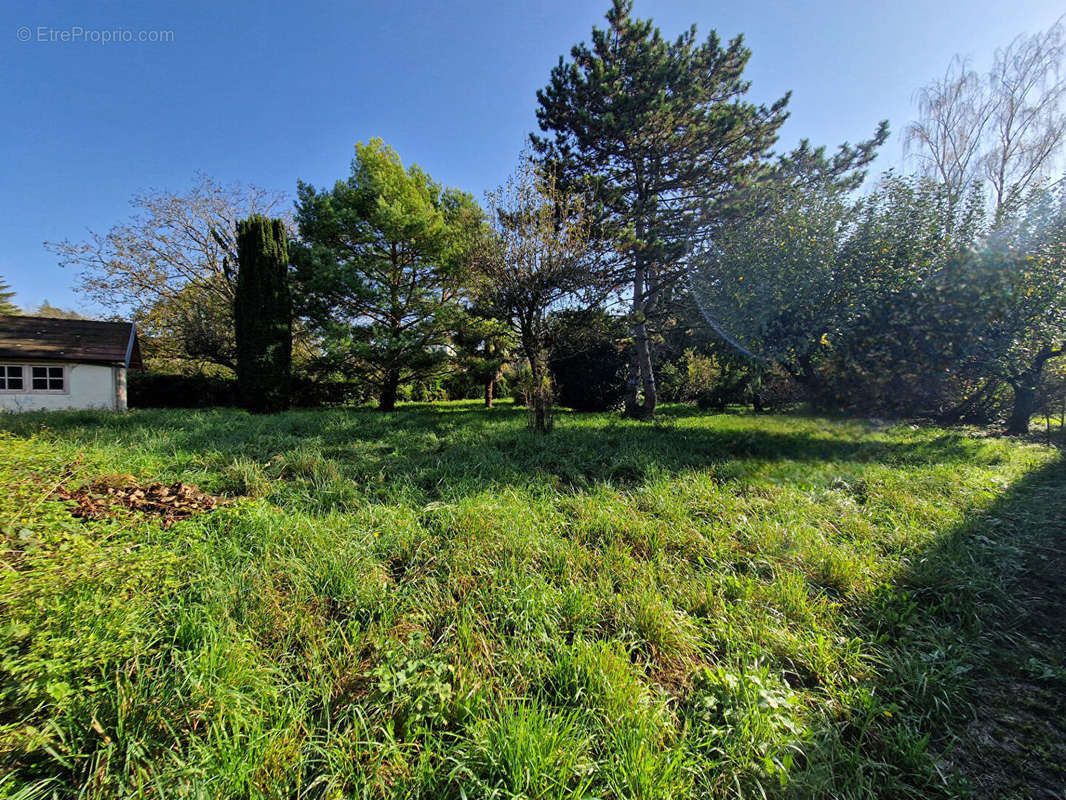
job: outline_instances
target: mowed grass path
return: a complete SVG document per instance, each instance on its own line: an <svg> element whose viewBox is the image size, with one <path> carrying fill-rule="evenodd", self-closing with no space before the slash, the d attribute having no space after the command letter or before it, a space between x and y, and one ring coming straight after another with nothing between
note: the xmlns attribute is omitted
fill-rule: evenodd
<svg viewBox="0 0 1066 800"><path fill-rule="evenodd" d="M523 411L459 403L408 407L386 415L368 409L295 412L258 418L230 410L3 416L0 439L0 797L380 797L473 798L936 797L966 792L965 784L936 764L965 705L970 672L989 662L983 627L1012 602L1009 591L1030 546L1061 536L1066 470L1050 448L932 428L779 416L714 415L668 407L655 424L625 422L612 415L563 415L549 438L526 432ZM83 524L49 493L112 473L131 473L142 481L187 481L238 501L169 528L135 517Z"/></svg>

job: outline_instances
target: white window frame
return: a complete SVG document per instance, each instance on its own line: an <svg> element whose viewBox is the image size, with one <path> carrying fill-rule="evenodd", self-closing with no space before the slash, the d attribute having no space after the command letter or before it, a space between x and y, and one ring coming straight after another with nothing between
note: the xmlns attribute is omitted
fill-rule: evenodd
<svg viewBox="0 0 1066 800"><path fill-rule="evenodd" d="M27 381L25 370L24 373L24 384L27 393L36 394L64 395L69 394L69 370L66 365L48 364L29 364L29 376ZM47 370L58 369L62 371L60 380L62 381L62 388L58 389L37 389L33 387L33 369L45 369ZM53 380L52 376L46 374L46 382Z"/></svg>
<svg viewBox="0 0 1066 800"><path fill-rule="evenodd" d="M0 369L4 370L4 383L6 388L6 370L12 367L21 368L23 389L16 389L0 388L0 395L70 395L70 364L24 363L0 363ZM33 368L62 369L62 375L63 389L33 389ZM49 381L55 378L48 378Z"/></svg>
<svg viewBox="0 0 1066 800"><path fill-rule="evenodd" d="M25 365L21 364L0 363L0 370L3 370L3 385L0 389L0 394L21 394L26 392L27 381L26 380ZM7 388L7 382L8 378L7 371L11 368L19 368L22 378L22 389L11 389Z"/></svg>

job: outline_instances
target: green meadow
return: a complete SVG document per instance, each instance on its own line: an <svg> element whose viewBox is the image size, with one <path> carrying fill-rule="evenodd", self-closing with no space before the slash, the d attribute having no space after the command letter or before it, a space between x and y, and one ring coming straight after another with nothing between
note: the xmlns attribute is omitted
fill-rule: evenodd
<svg viewBox="0 0 1066 800"><path fill-rule="evenodd" d="M655 423L629 422L610 414L560 414L549 437L529 432L523 409L443 402L382 413L364 408L254 416L231 410L6 415L0 419L0 798L482 798L951 797L973 788L941 763L961 718L969 713L972 676L992 664L989 622L1009 611L1030 550L1062 535L1066 469L1053 448L964 430L808 417L708 413L668 406ZM144 482L187 482L233 501L168 527L135 513L86 523L54 491L122 473Z"/></svg>

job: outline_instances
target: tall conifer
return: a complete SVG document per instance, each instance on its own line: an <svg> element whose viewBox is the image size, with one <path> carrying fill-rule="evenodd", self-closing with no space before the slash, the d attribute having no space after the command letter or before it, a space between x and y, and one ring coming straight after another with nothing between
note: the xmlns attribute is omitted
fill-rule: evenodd
<svg viewBox="0 0 1066 800"><path fill-rule="evenodd" d="M629 320L633 343L630 382L625 409L630 416L651 417L657 401L648 321L660 310L661 299L683 273L688 255L713 226L718 200L755 175L786 118L787 95L768 107L744 101L749 84L741 78L750 53L739 36L723 47L713 30L704 42L697 41L695 26L670 43L649 20L633 19L629 0L614 0L605 30L593 28L592 45L579 44L552 71L549 85L538 93L538 123L545 136L531 136L536 151L568 185L581 188L599 210L602 238L619 254L620 266L613 280L628 289L631 309Z"/></svg>
<svg viewBox="0 0 1066 800"><path fill-rule="evenodd" d="M290 383L292 340L292 314L288 275L289 262L286 231L281 220L253 215L235 225L238 263L234 311L237 354L237 374L241 403L247 409L258 412L272 412L287 408L290 402Z"/></svg>

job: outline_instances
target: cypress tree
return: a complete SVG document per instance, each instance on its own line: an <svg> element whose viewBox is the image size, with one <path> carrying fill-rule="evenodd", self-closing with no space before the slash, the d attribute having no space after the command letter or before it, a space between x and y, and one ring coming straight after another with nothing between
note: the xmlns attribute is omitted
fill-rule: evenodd
<svg viewBox="0 0 1066 800"><path fill-rule="evenodd" d="M286 231L281 220L254 215L236 224L238 266L234 307L238 386L242 407L254 412L273 412L289 407L292 339L292 312L288 276L289 261Z"/></svg>

